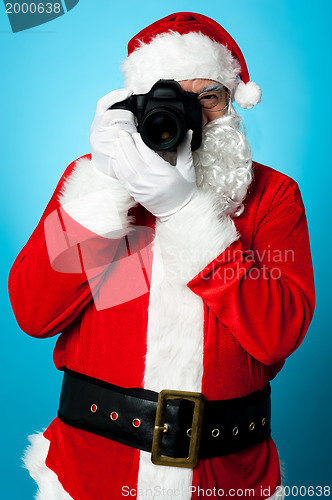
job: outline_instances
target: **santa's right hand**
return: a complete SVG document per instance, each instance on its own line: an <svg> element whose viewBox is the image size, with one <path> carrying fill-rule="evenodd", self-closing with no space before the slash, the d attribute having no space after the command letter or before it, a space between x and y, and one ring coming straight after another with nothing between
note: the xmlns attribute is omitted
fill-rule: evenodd
<svg viewBox="0 0 332 500"><path fill-rule="evenodd" d="M116 178L112 165L113 147L113 141L118 138L120 130L124 130L130 133L137 132L134 115L130 111L118 109L112 110L108 109L115 103L120 102L129 97L133 92L125 88L111 92L98 101L94 120L91 127L90 138L92 161L95 167L99 170L112 177Z"/></svg>

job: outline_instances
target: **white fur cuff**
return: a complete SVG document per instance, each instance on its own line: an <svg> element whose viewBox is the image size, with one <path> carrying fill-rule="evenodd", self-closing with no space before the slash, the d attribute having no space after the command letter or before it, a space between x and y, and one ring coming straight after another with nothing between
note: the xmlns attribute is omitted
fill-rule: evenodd
<svg viewBox="0 0 332 500"><path fill-rule="evenodd" d="M186 284L227 248L232 243L239 238L234 223L230 217L220 216L213 194L199 192L189 203L165 222L159 222L158 231L158 242L162 251L162 260L167 274L176 282Z"/></svg>
<svg viewBox="0 0 332 500"><path fill-rule="evenodd" d="M130 221L127 215L129 209L137 203L135 201L118 180L110 177L96 169L92 161L84 158L77 161L74 169L71 175L66 181L59 197L59 201L66 213L77 222L91 231L101 236L108 238L117 238L125 235Z"/></svg>

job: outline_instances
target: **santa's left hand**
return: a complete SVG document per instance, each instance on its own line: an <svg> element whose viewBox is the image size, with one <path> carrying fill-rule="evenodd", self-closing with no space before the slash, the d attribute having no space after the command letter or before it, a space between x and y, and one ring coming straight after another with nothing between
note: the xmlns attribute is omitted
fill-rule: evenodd
<svg viewBox="0 0 332 500"><path fill-rule="evenodd" d="M113 168L118 179L123 184L134 199L159 219L165 220L185 206L193 197L196 191L196 180L191 148L192 131L189 131L177 150L177 162L175 166L162 159L159 155L147 147L142 140L140 134L136 133L120 132L119 138L115 143Z"/></svg>

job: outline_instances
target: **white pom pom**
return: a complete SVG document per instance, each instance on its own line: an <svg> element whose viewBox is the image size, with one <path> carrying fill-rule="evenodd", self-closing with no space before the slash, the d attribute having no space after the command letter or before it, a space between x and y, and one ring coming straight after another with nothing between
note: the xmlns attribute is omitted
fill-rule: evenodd
<svg viewBox="0 0 332 500"><path fill-rule="evenodd" d="M260 87L254 82L250 81L246 84L242 81L240 81L235 91L234 98L238 105L243 108L250 109L261 101L261 95L262 95Z"/></svg>

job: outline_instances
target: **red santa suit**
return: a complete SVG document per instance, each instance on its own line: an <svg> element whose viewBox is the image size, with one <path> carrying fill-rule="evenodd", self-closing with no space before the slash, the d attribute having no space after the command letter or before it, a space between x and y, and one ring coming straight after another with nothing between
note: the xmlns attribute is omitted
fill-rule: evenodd
<svg viewBox="0 0 332 500"><path fill-rule="evenodd" d="M285 360L300 344L310 322L314 301L312 271L305 212L296 183L284 175L258 164L254 164L254 181L245 200L245 212L235 220L240 239L225 231L208 194L201 194L194 206L188 205L171 220L156 224L153 216L139 205L131 209L132 227L137 228L136 237L115 239L102 237L85 228L65 213L58 200L65 178L74 185L90 175L91 183L80 183L85 190L100 180L100 199L116 184L92 169L87 157L67 169L34 233L15 261L10 274L9 288L12 305L20 327L30 335L42 338L61 333L53 353L57 369L67 368L123 387L144 387L156 390L164 388L201 391L207 399L227 399L243 396L265 387L281 368ZM56 418L43 435L50 441L46 464L58 477L65 490L76 500L122 498L122 487L136 490L139 472L144 472L144 484L152 479L156 469L143 452L67 425ZM270 437L266 442L230 456L201 460L193 471L180 469L186 482L203 488L251 488L270 487L272 493L280 482L278 454ZM125 213L131 202L127 192L116 186L123 228L128 227ZM179 275L167 260L175 251L179 258ZM174 475L174 468L160 467L162 474ZM155 238L159 242L154 256L151 243ZM111 211L105 224L112 231ZM194 263L186 262L191 251ZM172 273L168 279L168 264Z"/></svg>
<svg viewBox="0 0 332 500"><path fill-rule="evenodd" d="M140 387L160 392L163 388L202 392L207 400L224 400L241 397L263 389L282 367L285 360L301 343L311 319L314 306L313 277L305 212L298 187L290 178L260 164L253 163L254 178L244 201L245 211L232 222L228 217L221 217L213 195L202 190L183 208L163 222L135 202L123 186L94 167L89 155L69 165L61 180L36 229L14 263L9 277L9 289L12 306L20 327L31 336L42 338L60 334L54 352L54 363L59 370L67 369L124 387ZM108 500L124 498L169 498L194 499L215 488L237 498L244 495L235 491L254 488L257 497L271 496L280 482L280 470L277 450L271 437L255 446L230 455L200 460L194 470L152 465L150 454L66 424L56 418L43 434L35 437L26 461L40 488L40 499Z"/></svg>

